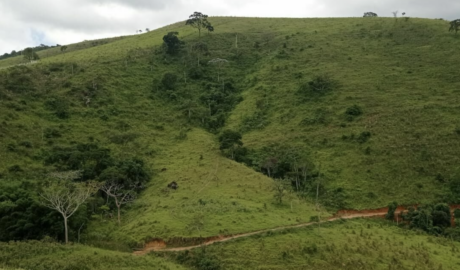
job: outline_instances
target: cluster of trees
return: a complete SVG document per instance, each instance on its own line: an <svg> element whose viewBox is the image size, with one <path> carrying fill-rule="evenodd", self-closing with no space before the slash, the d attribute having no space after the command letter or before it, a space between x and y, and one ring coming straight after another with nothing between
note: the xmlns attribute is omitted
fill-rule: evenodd
<svg viewBox="0 0 460 270"><path fill-rule="evenodd" d="M27 48L21 51L16 51L14 50L10 53L5 53L2 55L0 55L0 60L1 60L17 56L24 55L24 52L27 50L31 50L34 52L36 52L60 46L59 44L58 44L54 46L49 46L44 44L40 44L40 45L35 47Z"/></svg>
<svg viewBox="0 0 460 270"><path fill-rule="evenodd" d="M239 92L232 79L224 79L222 75L224 71L225 66L229 64L228 60L220 58L212 59L206 62L203 61L204 56L209 56L209 49L207 43L202 40L186 46L184 41L180 40L178 32L169 32L163 38L163 50L171 61L176 60L180 58L186 69L183 74L170 72L164 73L161 79L154 79L153 86L154 93L171 102L178 103L179 108L189 120L203 127L211 132L218 132L221 127L224 126L227 115L241 99ZM214 30L210 22L207 20L208 16L199 12L195 12L190 17L186 24L199 30L199 34L204 28L210 32ZM190 94L191 90L195 90L195 95ZM187 81L189 77L192 81ZM196 84L201 84L197 88Z"/></svg>
<svg viewBox="0 0 460 270"><path fill-rule="evenodd" d="M268 176L276 180L275 184L276 188L276 197L278 201L282 200L283 191L287 186L291 186L293 190L305 196L314 194L314 190L318 188L318 180L319 174L314 165L308 157L308 155L296 149L276 144L257 150L249 149L245 147L242 141L242 136L238 131L226 130L220 134L219 139L220 149L223 155L236 161L243 163ZM325 193L324 188L322 185L320 192Z"/></svg>
<svg viewBox="0 0 460 270"><path fill-rule="evenodd" d="M403 212L398 214L400 219L403 221L403 225L405 225L412 229L422 230L430 234L438 235L442 235L448 233L447 229L451 226L451 213L449 205L444 203L439 203L434 205L430 204L421 205L417 207L410 207L407 212ZM397 202L392 202L394 203L389 204L389 209L386 218L390 220L395 220L395 213L398 206Z"/></svg>
<svg viewBox="0 0 460 270"><path fill-rule="evenodd" d="M40 58L36 52L35 52L33 48L27 48L22 52L24 59L25 59L30 62L37 60L41 59Z"/></svg>
<svg viewBox="0 0 460 270"><path fill-rule="evenodd" d="M94 143L86 144L79 143L68 147L55 147L48 151L44 151L43 158L45 165L53 166L57 172L48 174L40 181L19 181L15 184L2 184L0 190L0 241L39 239L48 236L68 242L70 238L78 239L80 232L92 215L116 209L118 223L121 223L121 209L122 205L132 202L150 179L150 175L147 171L143 161L137 158L127 158L119 161L113 157L109 149L101 147Z"/></svg>

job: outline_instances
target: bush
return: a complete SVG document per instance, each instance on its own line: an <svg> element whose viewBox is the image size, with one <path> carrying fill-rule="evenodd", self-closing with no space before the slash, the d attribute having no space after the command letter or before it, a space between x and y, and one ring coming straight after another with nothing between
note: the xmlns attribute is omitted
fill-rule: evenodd
<svg viewBox="0 0 460 270"><path fill-rule="evenodd" d="M229 148L236 144L237 145L243 145L242 141L242 136L239 132L230 130L226 130L219 136L220 150L228 149Z"/></svg>
<svg viewBox="0 0 460 270"><path fill-rule="evenodd" d="M347 108L346 112L344 112L348 115L353 116L358 116L362 114L363 112L360 106L356 105L352 105L354 106Z"/></svg>
<svg viewBox="0 0 460 270"><path fill-rule="evenodd" d="M398 203L397 202L393 202L388 205L388 212L385 216L385 218L389 220L393 220L394 218L395 212L398 206Z"/></svg>
<svg viewBox="0 0 460 270"><path fill-rule="evenodd" d="M161 81L161 84L165 90L175 90L177 81L178 80L177 75L176 75L172 73L165 73Z"/></svg>
<svg viewBox="0 0 460 270"><path fill-rule="evenodd" d="M54 138L58 138L62 136L59 130L58 130L54 128L45 128L44 132L43 130L43 135L44 137L49 139Z"/></svg>
<svg viewBox="0 0 460 270"><path fill-rule="evenodd" d="M357 142L361 143L361 144L366 142L370 139L371 135L371 133L369 132L362 132L358 137L356 140L357 140Z"/></svg>
<svg viewBox="0 0 460 270"><path fill-rule="evenodd" d="M23 141L19 143L19 145L24 147L27 148L32 148L32 143L28 141Z"/></svg>
<svg viewBox="0 0 460 270"><path fill-rule="evenodd" d="M313 80L303 84L298 91L302 94L309 94L322 95L326 94L330 92L338 87L338 82L328 75L320 75L316 77Z"/></svg>
<svg viewBox="0 0 460 270"><path fill-rule="evenodd" d="M23 172L22 168L18 165L14 165L10 167L9 166L8 171L14 173L19 172Z"/></svg>
<svg viewBox="0 0 460 270"><path fill-rule="evenodd" d="M69 105L67 101L63 99L54 97L48 99L45 103L45 108L49 110L53 111L56 116L61 119L65 119L69 117Z"/></svg>

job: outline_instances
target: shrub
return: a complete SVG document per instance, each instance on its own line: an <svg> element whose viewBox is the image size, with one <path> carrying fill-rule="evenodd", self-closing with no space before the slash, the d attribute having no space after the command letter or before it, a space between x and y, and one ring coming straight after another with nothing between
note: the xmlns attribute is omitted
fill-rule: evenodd
<svg viewBox="0 0 460 270"><path fill-rule="evenodd" d="M177 75L176 75L172 73L165 73L162 78L161 83L165 90L175 90L177 81Z"/></svg>
<svg viewBox="0 0 460 270"><path fill-rule="evenodd" d="M300 92L305 94L306 93L314 94L323 95L335 89L338 85L338 84L333 78L328 75L320 75L316 77L313 80L303 84L300 88Z"/></svg>
<svg viewBox="0 0 460 270"><path fill-rule="evenodd" d="M363 112L360 106L356 105L352 105L354 106L347 108L345 113L348 115L354 116L358 116L362 114Z"/></svg>
<svg viewBox="0 0 460 270"><path fill-rule="evenodd" d="M58 138L62 136L60 132L60 131L56 130L58 129L52 128L45 128L44 132L43 130L43 135L44 137L49 139L54 138Z"/></svg>
<svg viewBox="0 0 460 270"><path fill-rule="evenodd" d="M32 148L32 143L28 141L23 141L19 143L19 145L24 147L27 148Z"/></svg>
<svg viewBox="0 0 460 270"><path fill-rule="evenodd" d="M54 97L52 97L45 101L45 108L49 110L53 111L56 116L61 119L65 119L69 117L69 105L67 101L63 99Z"/></svg>
<svg viewBox="0 0 460 270"><path fill-rule="evenodd" d="M357 140L357 142L361 143L361 144L366 142L370 139L371 135L371 133L369 132L362 132L358 137L356 140Z"/></svg>

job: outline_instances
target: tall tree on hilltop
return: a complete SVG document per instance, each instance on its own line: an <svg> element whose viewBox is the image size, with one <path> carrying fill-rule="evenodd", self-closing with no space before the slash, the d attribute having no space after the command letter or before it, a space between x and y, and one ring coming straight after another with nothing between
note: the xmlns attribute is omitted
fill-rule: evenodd
<svg viewBox="0 0 460 270"><path fill-rule="evenodd" d="M194 12L193 14L189 16L189 18L186 22L186 24L198 29L200 38L201 36L201 30L204 29L208 30L210 32L214 31L214 28L208 20L207 21L208 16L200 12Z"/></svg>

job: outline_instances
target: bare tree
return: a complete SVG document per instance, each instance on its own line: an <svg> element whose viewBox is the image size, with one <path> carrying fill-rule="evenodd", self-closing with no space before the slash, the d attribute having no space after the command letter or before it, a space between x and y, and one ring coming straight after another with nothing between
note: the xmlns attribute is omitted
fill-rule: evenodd
<svg viewBox="0 0 460 270"><path fill-rule="evenodd" d="M40 203L46 207L58 211L63 216L65 229L65 243L68 244L68 220L90 196L96 192L99 188L98 184L93 182L89 182L76 184L68 180L53 182L48 186L44 188L40 194Z"/></svg>
<svg viewBox="0 0 460 270"><path fill-rule="evenodd" d="M136 199L136 195L134 191L132 190L125 190L123 189L123 185L118 183L115 181L107 181L101 188L101 190L107 194L107 196L114 198L118 213L118 224L120 225L121 221L121 217L120 210L121 212L121 207L123 204L127 204L132 202Z"/></svg>
<svg viewBox="0 0 460 270"><path fill-rule="evenodd" d="M69 171L53 172L49 174L50 177L56 179L64 181L72 181L81 178L82 172L81 170L76 170L74 171Z"/></svg>
<svg viewBox="0 0 460 270"><path fill-rule="evenodd" d="M396 11L392 12L392 13L395 19L396 18L397 18L399 11Z"/></svg>

